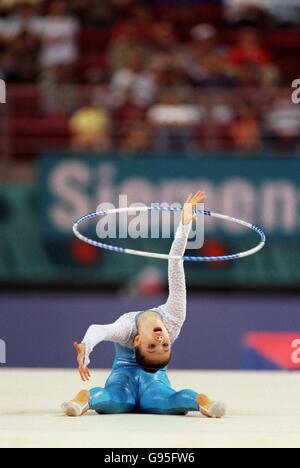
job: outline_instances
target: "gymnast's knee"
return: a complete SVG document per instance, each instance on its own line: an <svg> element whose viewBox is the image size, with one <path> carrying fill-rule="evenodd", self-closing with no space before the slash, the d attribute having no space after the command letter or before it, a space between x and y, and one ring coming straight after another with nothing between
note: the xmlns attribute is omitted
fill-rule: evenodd
<svg viewBox="0 0 300 468"><path fill-rule="evenodd" d="M174 407L180 409L180 408L184 410L186 415L189 411L198 411L199 407L197 401L197 393L192 390L186 389L175 393L171 398L171 400L174 405Z"/></svg>

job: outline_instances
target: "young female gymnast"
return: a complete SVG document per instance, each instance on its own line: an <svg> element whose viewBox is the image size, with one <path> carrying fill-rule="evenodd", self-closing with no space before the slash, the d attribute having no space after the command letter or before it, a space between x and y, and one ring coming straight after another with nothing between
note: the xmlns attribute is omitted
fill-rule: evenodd
<svg viewBox="0 0 300 468"><path fill-rule="evenodd" d="M172 345L179 335L186 317L186 287L183 260L169 260L169 297L166 304L145 312L134 312L123 315L114 324L106 325L94 325L89 328L81 344L75 343L74 346L78 353L78 362L80 375L83 381L88 381L90 377L88 366L90 362L89 357L95 346L104 341L110 341L115 343L116 353L112 372L106 383L105 388L95 388L90 391L82 390L72 401L63 404L63 412L69 416L82 416L89 410L93 410L100 414L110 414L136 412L175 415L184 415L191 411L200 411L203 415L213 418L220 418L224 416L226 411L225 404L221 402L214 402L204 395L191 390L184 390L177 392L171 388L166 369L171 357L171 349ZM184 255L196 207L207 198L203 192L198 192L195 196L190 195L184 207L182 219L170 252L170 256L180 256Z"/></svg>

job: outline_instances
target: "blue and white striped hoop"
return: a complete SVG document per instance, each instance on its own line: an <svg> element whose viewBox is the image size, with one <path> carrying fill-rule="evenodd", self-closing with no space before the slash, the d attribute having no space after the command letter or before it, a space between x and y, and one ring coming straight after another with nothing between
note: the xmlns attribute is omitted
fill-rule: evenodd
<svg viewBox="0 0 300 468"><path fill-rule="evenodd" d="M123 208L98 211L84 216L77 220L73 227L73 231L76 237L83 242L92 246L113 252L157 259L164 260L181 260L189 262L218 262L231 261L251 256L263 249L266 243L266 236L262 229L255 225L229 216L209 211L197 210L195 214L207 216L238 224L250 229L260 236L260 242L256 247L246 251L226 256L213 256L207 257L195 256L174 256L163 254L128 249L110 245L90 239L79 232L79 226L84 223L93 219L105 216L118 214L127 212L129 214L136 214L137 211L141 212L152 211L164 211L181 212L182 208L164 207L155 206L151 207L143 207Z"/></svg>

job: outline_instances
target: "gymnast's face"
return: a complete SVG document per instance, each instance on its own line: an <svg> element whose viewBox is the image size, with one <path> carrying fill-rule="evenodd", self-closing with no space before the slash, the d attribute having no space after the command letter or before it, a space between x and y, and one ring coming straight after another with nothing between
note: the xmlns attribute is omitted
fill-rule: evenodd
<svg viewBox="0 0 300 468"><path fill-rule="evenodd" d="M134 342L134 346L139 348L142 355L146 358L148 362L164 362L171 356L171 342L169 334L161 318L157 313L151 312L142 315L138 323L138 334L135 338Z"/></svg>

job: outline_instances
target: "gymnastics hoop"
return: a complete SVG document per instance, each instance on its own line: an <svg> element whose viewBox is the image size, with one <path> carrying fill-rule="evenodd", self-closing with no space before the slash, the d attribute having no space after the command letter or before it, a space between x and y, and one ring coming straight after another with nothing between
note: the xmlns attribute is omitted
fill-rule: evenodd
<svg viewBox="0 0 300 468"><path fill-rule="evenodd" d="M156 207L141 207L123 208L107 210L103 210L92 213L82 217L76 221L73 227L73 232L78 239L91 246L107 250L113 252L157 259L164 260L181 260L191 262L218 262L231 261L251 256L263 249L266 243L266 236L263 230L259 227L253 224L225 215L209 211L197 210L195 214L207 216L235 223L243 226L257 233L261 238L260 242L256 247L246 251L231 255L223 256L198 257L188 256L175 256L135 250L113 246L97 241L90 239L79 232L79 226L86 222L99 217L127 212L129 214L136 214L136 211L142 212L151 211L162 211L181 212L182 208L164 207L154 206Z"/></svg>

